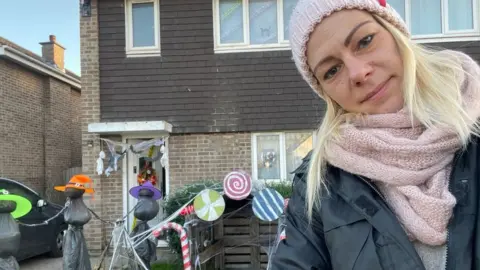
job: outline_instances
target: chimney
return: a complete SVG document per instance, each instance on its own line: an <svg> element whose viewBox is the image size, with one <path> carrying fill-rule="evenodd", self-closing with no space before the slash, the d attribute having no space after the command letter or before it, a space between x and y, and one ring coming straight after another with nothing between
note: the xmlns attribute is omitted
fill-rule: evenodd
<svg viewBox="0 0 480 270"><path fill-rule="evenodd" d="M57 43L55 35L50 35L49 37L49 41L47 42L41 42L42 48L42 57L47 64L52 65L52 66L57 68L64 72L65 71L64 66L64 53L65 49L61 44Z"/></svg>

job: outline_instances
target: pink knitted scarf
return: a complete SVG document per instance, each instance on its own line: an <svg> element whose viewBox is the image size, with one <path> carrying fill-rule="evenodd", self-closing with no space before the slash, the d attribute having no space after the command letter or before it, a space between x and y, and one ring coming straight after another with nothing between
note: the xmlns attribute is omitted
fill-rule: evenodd
<svg viewBox="0 0 480 270"><path fill-rule="evenodd" d="M439 129L425 129L420 123L412 123L409 115L405 109L397 113L376 115L370 115L341 126L341 138L337 140L332 140L327 155L327 161L332 165L354 174L366 177L374 181L395 213L412 241L417 240L429 245L441 245L446 242L447 226L456 202L455 197L448 191L448 186L454 153L461 148L461 142L454 133ZM480 115L480 84L466 75L462 77L462 92L465 108L473 119L477 119ZM471 74L475 78L480 78L480 68L472 59L461 54L464 70Z"/></svg>

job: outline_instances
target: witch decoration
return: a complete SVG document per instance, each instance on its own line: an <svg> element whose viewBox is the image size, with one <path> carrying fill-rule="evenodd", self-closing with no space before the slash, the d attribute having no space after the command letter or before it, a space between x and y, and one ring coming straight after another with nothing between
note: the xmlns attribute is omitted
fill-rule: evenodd
<svg viewBox="0 0 480 270"><path fill-rule="evenodd" d="M20 269L15 257L19 249L21 238L18 223L14 220L29 213L32 208L31 202L27 199L21 196L15 195L4 189L0 189L0 270L16 270Z"/></svg>
<svg viewBox="0 0 480 270"><path fill-rule="evenodd" d="M155 218L159 211L159 205L157 201L162 197L161 191L155 187L151 180L156 179L151 177L153 172L151 170L148 174L145 169L145 173L144 177L139 177L138 181L139 185L134 187L129 190L130 195L138 200L138 201L134 209L134 216L138 221L130 234L132 238L149 230L150 228L147 222ZM157 239L153 238L148 238L147 240L142 242L135 247L135 250L149 270L152 262L156 261L156 255Z"/></svg>
<svg viewBox="0 0 480 270"><path fill-rule="evenodd" d="M83 200L84 193L91 194L95 193L93 188L84 187L87 184L91 184L92 180L86 175L74 175L65 186L55 186L54 189L58 191L64 192L67 199L66 208L64 214L65 221L68 225L68 229L65 231L64 238L63 261L63 270L91 270L91 263L83 232L83 226L91 220L91 214Z"/></svg>

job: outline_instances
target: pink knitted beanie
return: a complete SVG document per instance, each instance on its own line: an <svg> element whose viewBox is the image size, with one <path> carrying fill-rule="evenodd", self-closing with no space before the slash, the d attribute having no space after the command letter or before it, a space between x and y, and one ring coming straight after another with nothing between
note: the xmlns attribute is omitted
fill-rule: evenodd
<svg viewBox="0 0 480 270"><path fill-rule="evenodd" d="M381 17L396 27L408 36L410 36L407 26L401 17L391 6L387 4L385 0L299 0L291 16L289 29L290 35L290 42L293 58L298 70L310 86L318 93L320 93L320 89L316 80L307 63L306 52L306 46L310 36L317 24L334 12L346 9L355 9L364 10Z"/></svg>

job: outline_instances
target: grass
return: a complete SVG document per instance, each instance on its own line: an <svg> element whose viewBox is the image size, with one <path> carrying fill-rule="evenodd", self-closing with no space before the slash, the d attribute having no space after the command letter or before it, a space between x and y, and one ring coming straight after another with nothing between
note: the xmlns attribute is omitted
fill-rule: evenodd
<svg viewBox="0 0 480 270"><path fill-rule="evenodd" d="M177 270L178 268L178 266L173 264L166 264L162 263L160 264L153 264L151 267L152 270Z"/></svg>

